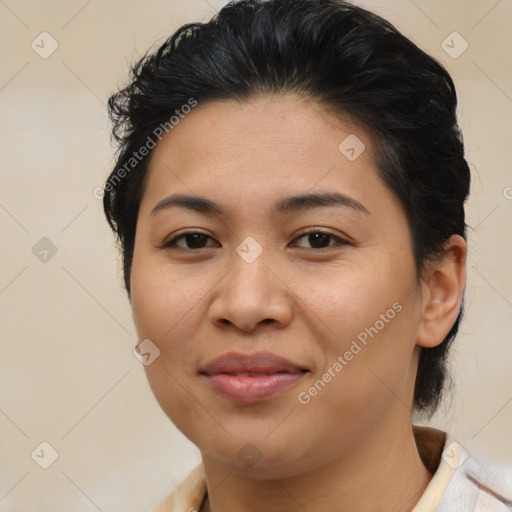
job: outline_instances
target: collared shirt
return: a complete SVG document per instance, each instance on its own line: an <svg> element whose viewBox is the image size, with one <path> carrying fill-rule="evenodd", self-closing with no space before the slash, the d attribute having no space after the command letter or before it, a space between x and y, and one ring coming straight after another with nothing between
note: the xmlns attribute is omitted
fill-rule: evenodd
<svg viewBox="0 0 512 512"><path fill-rule="evenodd" d="M503 497L505 483L500 476L483 467L458 443L445 432L431 427L413 425L413 431L419 453L424 463L433 475L432 478L412 512L510 512L512 508L512 496ZM189 474L152 512L199 512L206 497L207 489L203 463L201 461Z"/></svg>

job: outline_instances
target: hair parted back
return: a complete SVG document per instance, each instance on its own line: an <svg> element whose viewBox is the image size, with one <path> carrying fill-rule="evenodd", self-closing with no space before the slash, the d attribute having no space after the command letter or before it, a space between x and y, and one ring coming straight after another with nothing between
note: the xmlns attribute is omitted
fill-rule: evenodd
<svg viewBox="0 0 512 512"><path fill-rule="evenodd" d="M411 231L417 274L419 279L427 262L443 254L443 245L453 233L466 238L464 203L469 193L470 171L464 155L464 147L456 116L457 98L454 83L444 67L403 35L389 22L366 10L346 2L334 0L241 0L228 3L208 23L190 23L181 27L153 53L147 53L132 67L129 84L111 96L108 103L114 138L118 144L115 166L109 178L142 146L155 130L193 97L200 105L207 101L228 99L247 100L257 95L278 95L293 93L320 104L336 115L357 121L370 134L379 174L403 206ZM105 192L103 200L105 214L122 250L125 288L130 296L130 274L139 206L144 190L151 151L122 180ZM457 333L464 309L464 300L455 324L442 343L433 348L421 349L413 403L417 411L431 416L439 405L447 377L446 360L450 346Z"/></svg>

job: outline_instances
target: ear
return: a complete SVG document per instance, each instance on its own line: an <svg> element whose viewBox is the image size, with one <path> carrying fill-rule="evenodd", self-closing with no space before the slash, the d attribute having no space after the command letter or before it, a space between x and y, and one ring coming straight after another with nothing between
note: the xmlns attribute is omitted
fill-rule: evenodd
<svg viewBox="0 0 512 512"><path fill-rule="evenodd" d="M467 243L460 235L452 235L445 244L442 260L431 264L425 273L426 277L422 283L422 304L421 319L417 334L416 342L418 346L431 348L437 346L443 341L455 322L459 313L466 280Z"/></svg>

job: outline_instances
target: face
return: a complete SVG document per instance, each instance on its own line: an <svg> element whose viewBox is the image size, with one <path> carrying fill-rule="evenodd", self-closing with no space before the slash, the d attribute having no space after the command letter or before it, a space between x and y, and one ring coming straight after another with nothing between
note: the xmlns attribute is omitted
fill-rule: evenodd
<svg viewBox="0 0 512 512"><path fill-rule="evenodd" d="M400 204L378 176L368 135L356 126L333 116L322 108L292 95L278 98L260 97L241 103L231 100L200 104L177 124L153 150L145 192L140 206L131 274L131 302L139 340L149 339L161 353L152 363L144 367L152 390L166 415L206 456L229 468L244 468L244 453L260 459L254 470L272 469L272 475L290 475L313 468L348 453L361 437L386 424L410 420L410 411L403 405L412 403L417 351L416 343L421 307L408 224ZM285 358L304 371L294 375L279 392L254 399L249 392L239 400L214 390L213 379L200 372L215 357L232 352L247 354L268 352ZM177 194L204 198L220 206L216 212L163 200ZM316 198L284 202L288 197L308 195Z"/></svg>

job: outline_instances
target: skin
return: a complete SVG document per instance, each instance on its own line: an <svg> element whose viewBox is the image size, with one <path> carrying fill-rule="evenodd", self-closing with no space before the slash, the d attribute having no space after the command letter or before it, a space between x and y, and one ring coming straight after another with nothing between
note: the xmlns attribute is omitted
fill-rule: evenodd
<svg viewBox="0 0 512 512"><path fill-rule="evenodd" d="M150 339L162 352L144 369L159 405L182 433L199 448L203 459L209 493L202 510L251 512L265 508L266 512L412 510L432 476L420 459L412 431L412 401L419 349L440 344L457 318L466 278L466 244L460 236L451 236L443 259L428 266L423 282L417 282L407 218L399 202L378 176L369 137L362 128L334 116L320 106L293 95L257 98L242 102L227 100L199 104L153 150L147 184L139 210L131 278L131 297L133 316L139 339ZM216 356L233 351L248 353L268 350L310 370L295 386L266 401L251 404L235 403L216 394L198 370ZM299 403L297 394L310 388L365 329L373 325L396 301L403 307L308 404ZM285 196L326 191L343 193L363 204L369 214L341 206L319 207L279 217L272 214L273 204ZM224 205L226 215L209 215L174 206L151 215L151 210L161 200L174 193L205 196ZM355 161L349 161L337 148L349 134L356 134L367 148ZM235 250L248 235L254 238L264 250L254 262L248 264ZM182 238L175 247L157 248L185 230L206 234L198 248ZM248 441L261 458L250 468L237 454ZM304 227L334 235L318 245L298 232ZM338 244L335 236L350 243Z"/></svg>

